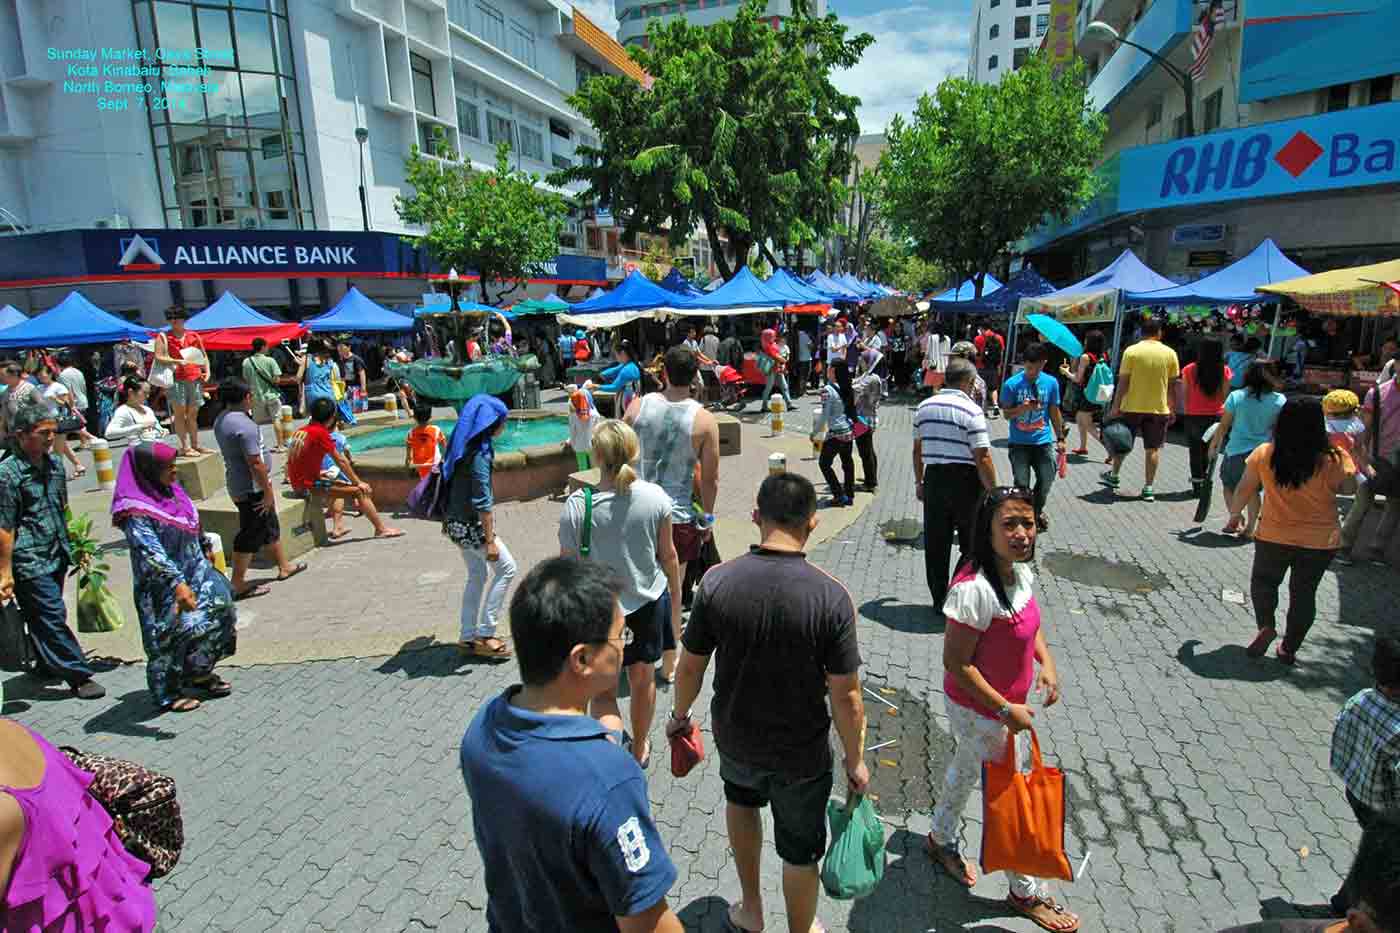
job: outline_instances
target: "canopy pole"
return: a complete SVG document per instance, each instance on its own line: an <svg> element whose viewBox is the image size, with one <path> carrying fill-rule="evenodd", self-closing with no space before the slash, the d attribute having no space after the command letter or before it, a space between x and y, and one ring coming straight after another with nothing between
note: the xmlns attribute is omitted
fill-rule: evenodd
<svg viewBox="0 0 1400 933"><path fill-rule="evenodd" d="M1282 302L1275 302L1275 313L1271 333L1268 356L1269 359L1278 359L1275 351L1276 345L1279 338L1278 332L1280 327L1282 307Z"/></svg>
<svg viewBox="0 0 1400 933"><path fill-rule="evenodd" d="M1017 342L1016 338L1019 326L1020 306L1018 301L1017 310L1011 315L1007 338L1007 345L1002 359L998 381L998 403L1000 399L1000 387L1005 382L1011 361L1014 357Z"/></svg>
<svg viewBox="0 0 1400 933"><path fill-rule="evenodd" d="M1113 366L1116 370L1121 361L1120 353L1124 313L1125 309L1122 289L1117 292L1117 305L1115 312L1112 352Z"/></svg>

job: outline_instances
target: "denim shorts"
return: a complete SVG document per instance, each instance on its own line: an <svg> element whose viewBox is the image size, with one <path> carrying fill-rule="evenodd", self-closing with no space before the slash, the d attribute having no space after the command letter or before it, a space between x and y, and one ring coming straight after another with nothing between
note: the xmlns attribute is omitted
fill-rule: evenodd
<svg viewBox="0 0 1400 933"><path fill-rule="evenodd" d="M199 408L204 404L203 383L198 381L177 381L167 390L167 397L171 405L175 406Z"/></svg>
<svg viewBox="0 0 1400 933"><path fill-rule="evenodd" d="M1238 454L1225 457L1221 460L1219 473L1222 484L1226 487L1232 489L1238 486L1242 480L1246 470L1247 454Z"/></svg>

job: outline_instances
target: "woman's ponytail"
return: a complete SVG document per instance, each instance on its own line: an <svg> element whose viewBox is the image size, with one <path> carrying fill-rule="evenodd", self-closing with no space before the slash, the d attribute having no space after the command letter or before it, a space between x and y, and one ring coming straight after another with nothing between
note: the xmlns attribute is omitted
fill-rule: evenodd
<svg viewBox="0 0 1400 933"><path fill-rule="evenodd" d="M616 490L625 495L638 476L630 464L637 459L640 453L640 443L634 430L624 422L614 419L608 419L597 425L592 432L592 455L603 475L614 474Z"/></svg>

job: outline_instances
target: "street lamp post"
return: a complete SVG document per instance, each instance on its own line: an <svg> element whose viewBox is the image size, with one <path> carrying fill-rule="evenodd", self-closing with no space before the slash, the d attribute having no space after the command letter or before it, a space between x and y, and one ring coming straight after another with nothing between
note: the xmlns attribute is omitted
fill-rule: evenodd
<svg viewBox="0 0 1400 933"><path fill-rule="evenodd" d="M1105 22L1096 20L1090 23L1085 30L1085 34L1096 33L1122 45L1127 45L1139 50L1158 63L1174 78L1181 87L1185 96L1185 133L1187 137L1195 136L1194 113L1194 82L1189 72L1183 70L1155 51L1122 37L1117 30Z"/></svg>
<svg viewBox="0 0 1400 933"><path fill-rule="evenodd" d="M362 213L362 223L364 231L370 231L370 226L367 199L364 156L364 146L370 136L367 128L357 127L354 132L355 138L359 146L359 196Z"/></svg>

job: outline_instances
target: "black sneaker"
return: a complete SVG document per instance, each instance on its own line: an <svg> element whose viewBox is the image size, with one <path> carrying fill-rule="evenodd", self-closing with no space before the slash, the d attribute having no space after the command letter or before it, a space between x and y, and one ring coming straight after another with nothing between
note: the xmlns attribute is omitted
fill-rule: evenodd
<svg viewBox="0 0 1400 933"><path fill-rule="evenodd" d="M106 694L106 690L94 680L89 679L72 687L74 693L78 698L86 700L95 700L103 698Z"/></svg>

